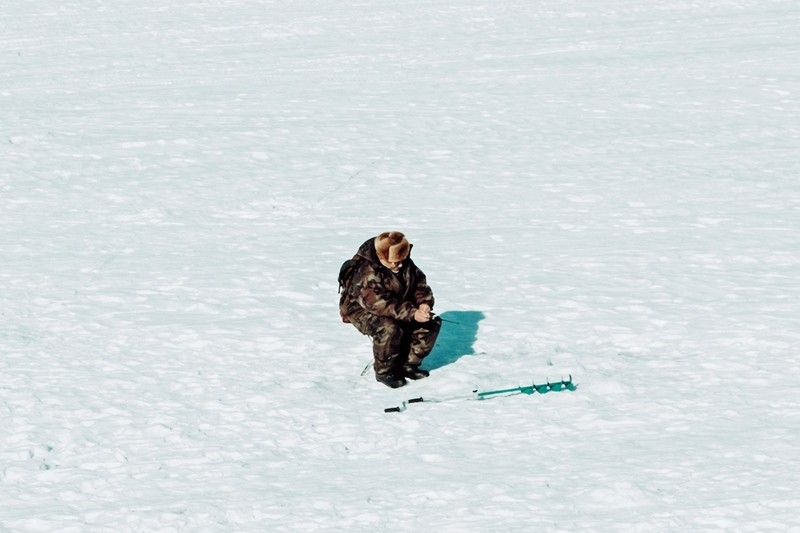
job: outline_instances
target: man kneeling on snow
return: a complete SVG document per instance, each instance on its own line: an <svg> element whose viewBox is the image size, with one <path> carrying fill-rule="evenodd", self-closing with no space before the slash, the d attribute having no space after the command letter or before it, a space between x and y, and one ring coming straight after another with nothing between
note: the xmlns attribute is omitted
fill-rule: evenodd
<svg viewBox="0 0 800 533"><path fill-rule="evenodd" d="M409 256L412 247L401 232L385 232L363 243L354 258L354 267L352 279L344 281L340 309L343 321L352 323L359 332L372 338L375 376L378 381L392 388L400 387L406 384L406 378L419 379L429 376L428 372L419 368L422 361L432 350L441 326L441 318L432 315L434 297L423 272L417 268Z"/></svg>

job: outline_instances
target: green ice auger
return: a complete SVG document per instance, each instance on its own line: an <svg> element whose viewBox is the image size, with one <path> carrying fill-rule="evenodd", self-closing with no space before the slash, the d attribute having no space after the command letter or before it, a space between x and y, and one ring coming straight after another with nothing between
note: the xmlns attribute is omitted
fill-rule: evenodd
<svg viewBox="0 0 800 533"><path fill-rule="evenodd" d="M548 380L543 384L533 384L529 386L523 386L507 389L480 392L476 392L477 399L484 399L496 395L521 393L530 395L535 393L544 394L551 391L559 391L566 390L573 391L577 389L572 380L572 375L567 379L552 383Z"/></svg>
<svg viewBox="0 0 800 533"><path fill-rule="evenodd" d="M567 390L572 391L576 390L577 386L573 383L572 374L569 379L551 383L549 380L542 384L533 384L529 386L521 386L512 388L488 391L484 391L474 390L472 394L467 396L456 396L444 398L435 398L425 397L413 398L402 402L400 406L387 408L383 412L401 412L406 410L410 404L421 403L438 403L457 400L482 400L501 395L526 394L531 395L535 393L544 394L552 391L555 392Z"/></svg>

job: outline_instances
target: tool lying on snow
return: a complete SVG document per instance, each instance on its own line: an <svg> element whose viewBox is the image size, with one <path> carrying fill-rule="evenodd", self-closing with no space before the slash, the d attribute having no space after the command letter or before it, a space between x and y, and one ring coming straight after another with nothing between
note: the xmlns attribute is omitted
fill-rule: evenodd
<svg viewBox="0 0 800 533"><path fill-rule="evenodd" d="M572 375L567 379L552 383L548 381L543 384L533 384L529 386L521 386L512 388L486 391L482 392L476 389L471 395L456 396L441 398L427 398L419 397L403 401L401 405L384 409L385 413L396 412L401 412L406 410L410 404L421 403L438 403L457 400L483 400L502 395L526 394L531 395L535 393L544 394L552 391L557 392L566 390L573 391L577 388L572 379Z"/></svg>

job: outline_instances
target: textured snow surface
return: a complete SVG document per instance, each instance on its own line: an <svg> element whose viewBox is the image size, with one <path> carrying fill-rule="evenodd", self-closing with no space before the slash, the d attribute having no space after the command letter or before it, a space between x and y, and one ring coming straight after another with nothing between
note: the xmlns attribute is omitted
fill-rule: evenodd
<svg viewBox="0 0 800 533"><path fill-rule="evenodd" d="M571 1L284 1L45 0L5 3L0 27L0 531L510 532L515 531L800 531L800 365L800 6L792 1L575 2ZM436 311L450 320L428 362L432 377L395 391L359 374L371 356L369 340L338 320L335 278L340 264L368 237L393 228L406 233L437 297ZM572 374L579 388L573 392L412 405L402 414L382 411L412 397L444 397L560 379Z"/></svg>

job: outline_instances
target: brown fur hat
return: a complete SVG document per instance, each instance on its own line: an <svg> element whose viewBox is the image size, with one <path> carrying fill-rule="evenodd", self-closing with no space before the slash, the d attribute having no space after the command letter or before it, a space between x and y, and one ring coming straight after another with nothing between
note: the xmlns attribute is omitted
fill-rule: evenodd
<svg viewBox="0 0 800 533"><path fill-rule="evenodd" d="M408 256L410 252L410 245L403 233L395 231L382 233L375 238L375 248L378 258L383 261L392 263L404 261Z"/></svg>

